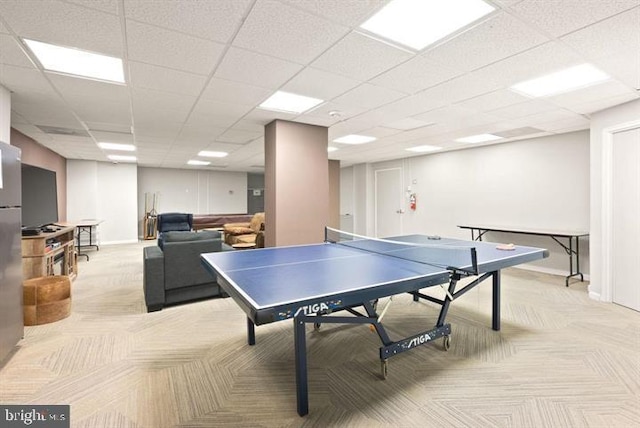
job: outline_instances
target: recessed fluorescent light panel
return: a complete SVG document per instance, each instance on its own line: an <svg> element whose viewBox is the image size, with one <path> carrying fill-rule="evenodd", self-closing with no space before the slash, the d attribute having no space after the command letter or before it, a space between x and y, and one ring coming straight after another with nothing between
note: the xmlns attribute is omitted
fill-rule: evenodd
<svg viewBox="0 0 640 428"><path fill-rule="evenodd" d="M258 106L263 109L297 114L305 112L322 103L324 100L286 92L282 91L278 91Z"/></svg>
<svg viewBox="0 0 640 428"><path fill-rule="evenodd" d="M419 51L467 25L492 12L496 9L482 0L393 0L363 24L361 28L389 40Z"/></svg>
<svg viewBox="0 0 640 428"><path fill-rule="evenodd" d="M543 76L516 84L510 88L515 91L531 97L541 97L553 95L571 91L600 83L610 79L610 76L589 64L582 64Z"/></svg>
<svg viewBox="0 0 640 428"><path fill-rule="evenodd" d="M351 144L362 144L371 142L376 140L376 137L365 136L352 134L345 136L332 140L336 143Z"/></svg>
<svg viewBox="0 0 640 428"><path fill-rule="evenodd" d="M423 153L437 151L442 149L442 147L429 145L420 145L422 146L417 146L408 148L405 150L418 153Z"/></svg>
<svg viewBox="0 0 640 428"><path fill-rule="evenodd" d="M481 134L477 135L460 138L455 140L456 142L467 143L480 143L498 140L504 138L491 134Z"/></svg>
<svg viewBox="0 0 640 428"><path fill-rule="evenodd" d="M130 144L123 144L104 142L99 142L98 145L101 148L105 150L127 151L135 151L135 146Z"/></svg>
<svg viewBox="0 0 640 428"><path fill-rule="evenodd" d="M330 146L328 146L327 149L328 152L334 152L338 150L338 148Z"/></svg>
<svg viewBox="0 0 640 428"><path fill-rule="evenodd" d="M220 158L225 157L229 154L227 152L217 151L200 151L197 156Z"/></svg>
<svg viewBox="0 0 640 428"><path fill-rule="evenodd" d="M137 160L135 156L119 155L108 155L108 157L110 160L117 161L134 162Z"/></svg>
<svg viewBox="0 0 640 428"><path fill-rule="evenodd" d="M23 39L45 70L64 73L76 76L120 83L124 83L124 77L122 60L118 58L66 47L58 46L32 40Z"/></svg>
<svg viewBox="0 0 640 428"><path fill-rule="evenodd" d="M195 160L190 160L186 163L189 165L199 166L203 166L210 165L211 162L207 161Z"/></svg>

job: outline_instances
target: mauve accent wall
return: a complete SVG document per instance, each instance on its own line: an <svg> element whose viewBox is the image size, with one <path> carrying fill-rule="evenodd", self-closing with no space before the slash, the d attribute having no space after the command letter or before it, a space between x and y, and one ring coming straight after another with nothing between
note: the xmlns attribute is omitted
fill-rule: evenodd
<svg viewBox="0 0 640 428"><path fill-rule="evenodd" d="M22 163L43 168L56 172L58 204L58 211L59 221L67 221L67 183L66 160L65 158L50 150L41 145L31 138L12 128L11 129L11 137L10 144L20 148L22 152Z"/></svg>
<svg viewBox="0 0 640 428"><path fill-rule="evenodd" d="M327 154L328 128L279 120L275 120L265 126L265 246L276 246L306 244L324 242L324 227L329 223L329 170Z"/></svg>

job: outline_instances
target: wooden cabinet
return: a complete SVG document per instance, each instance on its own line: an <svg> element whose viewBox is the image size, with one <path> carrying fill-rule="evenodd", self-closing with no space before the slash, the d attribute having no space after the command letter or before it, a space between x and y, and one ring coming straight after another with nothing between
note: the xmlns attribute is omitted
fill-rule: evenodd
<svg viewBox="0 0 640 428"><path fill-rule="evenodd" d="M55 275L68 275L72 281L77 275L77 259L75 251L74 235L75 227L72 226L68 227L61 227L58 231L32 236L22 236L22 262L23 280L44 276ZM59 262L60 267L57 266Z"/></svg>

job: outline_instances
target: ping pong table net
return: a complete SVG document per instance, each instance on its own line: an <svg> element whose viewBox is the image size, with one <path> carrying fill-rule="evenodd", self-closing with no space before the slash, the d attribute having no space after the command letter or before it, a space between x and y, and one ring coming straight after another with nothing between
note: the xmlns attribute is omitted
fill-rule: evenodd
<svg viewBox="0 0 640 428"><path fill-rule="evenodd" d="M424 242L401 241L402 237L396 240L375 238L358 235L327 227L325 227L325 242L331 243L357 249L364 251L402 259L449 270L453 272L474 275L478 274L476 250L474 246L462 246L454 244L440 243L437 239L432 242L426 236L422 241L430 241Z"/></svg>

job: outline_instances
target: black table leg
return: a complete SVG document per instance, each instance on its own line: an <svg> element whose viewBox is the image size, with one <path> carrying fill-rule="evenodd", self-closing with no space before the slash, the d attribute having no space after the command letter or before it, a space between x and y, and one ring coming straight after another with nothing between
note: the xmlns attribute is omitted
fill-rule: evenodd
<svg viewBox="0 0 640 428"><path fill-rule="evenodd" d="M493 302L492 304L493 308L492 321L492 329L496 331L500 331L500 271L496 271L492 273L493 293Z"/></svg>
<svg viewBox="0 0 640 428"><path fill-rule="evenodd" d="M306 331L303 317L294 317L294 335L295 357L297 406L297 411L300 416L308 415L308 383L307 368L306 345Z"/></svg>
<svg viewBox="0 0 640 428"><path fill-rule="evenodd" d="M251 319L247 317L247 323L248 343L250 345L254 345L255 343L255 325Z"/></svg>

